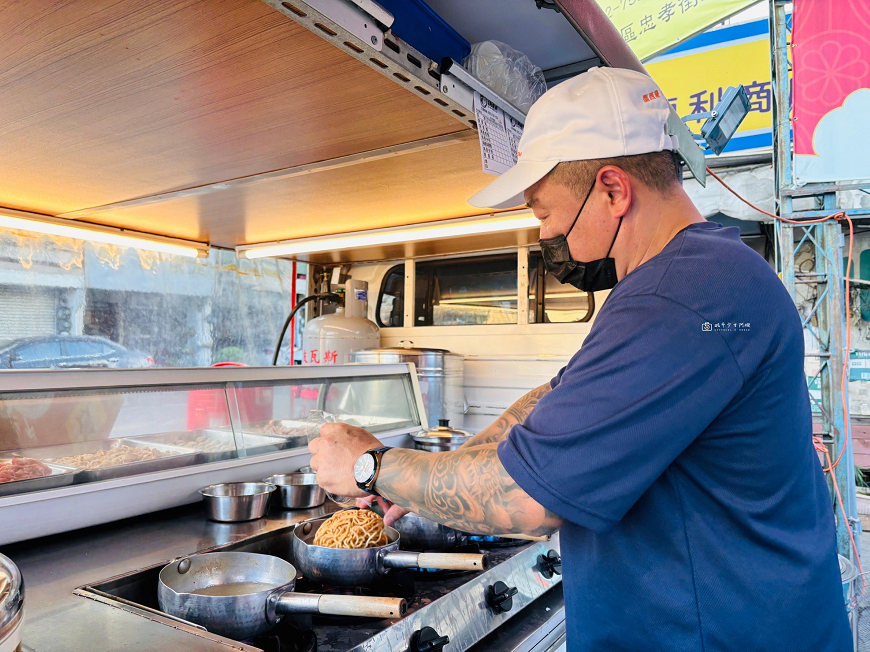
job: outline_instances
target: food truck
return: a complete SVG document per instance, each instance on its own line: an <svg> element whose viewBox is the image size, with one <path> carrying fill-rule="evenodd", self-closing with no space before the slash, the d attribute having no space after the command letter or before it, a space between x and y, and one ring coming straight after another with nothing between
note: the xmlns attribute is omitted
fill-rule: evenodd
<svg viewBox="0 0 870 652"><path fill-rule="evenodd" d="M371 650L562 650L565 644L559 536L513 539L437 529L415 548L411 532L360 562L366 572L351 576L344 558L309 559L308 529L341 507L321 494L309 472L307 443L322 423L335 419L365 427L390 446L445 450L490 423L519 396L555 375L587 335L600 298L560 284L546 272L538 249L536 221L528 210L481 211L466 201L492 178L483 168L509 165L537 81L553 84L598 65L645 70L594 0L374 2L370 0L147 0L138 3L77 0L61 3L12 3L0 10L3 33L0 226L17 232L83 240L107 246L94 266L102 276L89 301L111 291L129 256L135 263L137 285L159 296L153 265L177 267L217 257L220 270L242 273L254 260L281 260L270 282L292 285L289 307L280 302L254 319L278 343L249 364L224 358L172 364L167 353L99 337L120 325L84 315L74 287L57 289L44 319L85 323L0 352L0 478L0 650L316 650L336 652ZM244 604L228 595L201 593L187 581L209 571L204 554L229 554L236 582L266 582L263 558L280 586ZM471 42L482 60L534 62L540 69L524 73L519 91L470 73ZM23 337L37 332L34 294L8 292L8 327ZM670 127L688 172L703 178L703 154L675 113ZM80 257L50 261L34 249L24 279L51 278L51 265L82 275ZM248 299L241 280L224 313L213 307L190 331L239 318L232 309ZM192 290L185 300L141 312L141 320L170 321L199 301ZM229 496L210 486L249 482L252 491ZM178 606L178 595L200 598Z"/></svg>

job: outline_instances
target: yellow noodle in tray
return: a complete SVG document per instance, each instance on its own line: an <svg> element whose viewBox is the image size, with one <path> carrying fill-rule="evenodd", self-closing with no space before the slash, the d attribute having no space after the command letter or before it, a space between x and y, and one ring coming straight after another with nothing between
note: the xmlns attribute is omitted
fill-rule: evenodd
<svg viewBox="0 0 870 652"><path fill-rule="evenodd" d="M368 510L348 510L338 512L325 521L316 532L313 545L332 548L358 549L382 546L388 543L383 520L378 514Z"/></svg>

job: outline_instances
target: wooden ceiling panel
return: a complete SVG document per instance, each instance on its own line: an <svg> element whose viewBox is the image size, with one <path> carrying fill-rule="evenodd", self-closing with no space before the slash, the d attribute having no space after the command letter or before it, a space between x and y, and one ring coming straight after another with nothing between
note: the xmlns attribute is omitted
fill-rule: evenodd
<svg viewBox="0 0 870 652"><path fill-rule="evenodd" d="M441 219L469 216L487 212L468 205L467 199L494 179L481 171L479 143L473 139L462 139L450 145L288 178L271 179L244 186L212 191L195 197L182 197L151 204L102 212L91 221L230 247L239 245L419 223Z"/></svg>
<svg viewBox="0 0 870 652"><path fill-rule="evenodd" d="M47 214L56 214L338 157L462 130L462 125L258 0L58 0L39 2L4 2L0 7L0 205ZM283 212L280 220L273 212L251 217L251 208L285 209L300 200L308 217L312 204L318 204L316 222L328 217L344 225L354 220L336 216L326 199L272 192L271 199L248 187L241 197L227 197L227 206L211 206L216 197L200 198L184 210L161 206L137 215L137 224L145 230L200 239L204 235L228 245L263 237L289 237L280 226L282 218L294 225L290 231L312 233L318 229ZM350 176L342 210L363 199L351 187L360 183ZM381 221L394 221L398 206L387 197ZM299 191L323 191L325 186L313 182ZM249 222L233 223L232 216L241 211ZM390 193L391 181L380 181L382 191ZM427 175L418 169L417 182Z"/></svg>

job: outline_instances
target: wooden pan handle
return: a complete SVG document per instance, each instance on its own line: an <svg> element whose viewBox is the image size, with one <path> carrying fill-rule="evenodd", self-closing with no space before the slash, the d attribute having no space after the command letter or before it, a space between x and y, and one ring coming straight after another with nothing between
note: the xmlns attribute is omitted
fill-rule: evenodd
<svg viewBox="0 0 870 652"><path fill-rule="evenodd" d="M418 567L422 569L435 569L469 571L478 571L488 569L488 556L484 554L460 553L420 553L418 559Z"/></svg>
<svg viewBox="0 0 870 652"><path fill-rule="evenodd" d="M504 539L521 540L543 542L547 542L551 540L551 535L542 535L512 534L501 534L499 535L494 535Z"/></svg>
<svg viewBox="0 0 870 652"><path fill-rule="evenodd" d="M407 610L407 602L401 598L395 598L348 595L320 595L317 611L322 614L345 616L355 616L375 618L399 618L404 616Z"/></svg>

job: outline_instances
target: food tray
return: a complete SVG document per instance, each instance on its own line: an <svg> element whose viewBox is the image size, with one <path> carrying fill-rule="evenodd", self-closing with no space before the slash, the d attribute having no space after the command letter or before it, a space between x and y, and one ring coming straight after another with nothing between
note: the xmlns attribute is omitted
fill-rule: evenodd
<svg viewBox="0 0 870 652"><path fill-rule="evenodd" d="M37 491L69 485L74 482L78 469L72 467L50 463L42 462L52 470L52 474L44 477L13 481L0 483L0 496L4 496ZM3 458L3 462L11 458Z"/></svg>
<svg viewBox="0 0 870 652"><path fill-rule="evenodd" d="M243 424L242 429L246 436L249 434L261 436L276 437L281 438L287 441L294 442L298 440L302 442L300 445L307 445L308 439L306 433L307 430L315 427L313 423L303 420L272 420L253 423ZM279 431L283 429L291 429L299 432L287 433L283 433ZM270 429L278 430L278 432L269 432Z"/></svg>
<svg viewBox="0 0 870 652"><path fill-rule="evenodd" d="M260 434L275 437L281 437L291 440L299 439L304 441L303 445L307 444L307 436L305 432L312 429L316 432L318 428L316 424L302 419L283 419L243 424L242 428L245 433ZM348 414L334 415L339 422L346 422L376 432L382 432L391 428L389 426L399 426L404 423L401 419L389 417L363 416ZM266 431L271 428L278 428L297 429L301 431L300 435L290 434L282 434Z"/></svg>
<svg viewBox="0 0 870 652"><path fill-rule="evenodd" d="M171 456L154 460L147 460L94 470L80 470L75 476L75 483L93 482L187 466L194 464L198 453L194 450L186 448L161 444L150 445L130 439L110 439L22 450L17 452L22 456L35 458L46 463L47 460L107 450L118 445L126 445L132 447L148 447L171 453Z"/></svg>
<svg viewBox="0 0 870 652"><path fill-rule="evenodd" d="M235 441L232 432L221 430L202 430L129 438L129 441L134 441L146 446L166 445L181 446L175 443L181 440L191 440L187 443L182 446L197 451L199 464L236 458ZM292 440L285 437L245 433L237 436L243 439L247 456L259 455L286 449ZM193 440L200 437L223 446L223 450L199 450Z"/></svg>

